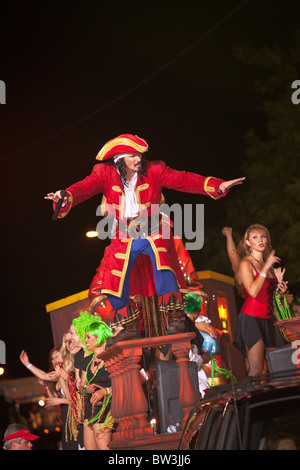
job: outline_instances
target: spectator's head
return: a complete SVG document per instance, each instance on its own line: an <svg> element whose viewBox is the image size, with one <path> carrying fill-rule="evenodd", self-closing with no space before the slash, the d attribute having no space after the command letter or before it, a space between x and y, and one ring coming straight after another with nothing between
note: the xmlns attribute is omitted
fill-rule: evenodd
<svg viewBox="0 0 300 470"><path fill-rule="evenodd" d="M31 434L27 427L18 423L14 423L9 425L5 432L3 441L4 443L4 448L7 450L31 450L32 446L32 442L40 437L32 434Z"/></svg>

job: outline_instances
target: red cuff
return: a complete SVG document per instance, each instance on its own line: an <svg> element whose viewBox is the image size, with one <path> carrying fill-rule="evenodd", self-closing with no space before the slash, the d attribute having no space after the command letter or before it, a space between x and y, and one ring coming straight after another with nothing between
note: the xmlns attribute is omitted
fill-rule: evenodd
<svg viewBox="0 0 300 470"><path fill-rule="evenodd" d="M204 182L204 190L208 195L214 199L218 199L227 195L228 191L221 193L223 192L218 192L218 190L221 184L224 180L218 178L212 177L207 177L205 181Z"/></svg>
<svg viewBox="0 0 300 470"><path fill-rule="evenodd" d="M67 192L67 200L66 204L62 207L61 208L58 215L58 218L63 218L68 214L72 207L73 203L73 198L72 194L68 191ZM55 211L57 203L53 202L53 210Z"/></svg>

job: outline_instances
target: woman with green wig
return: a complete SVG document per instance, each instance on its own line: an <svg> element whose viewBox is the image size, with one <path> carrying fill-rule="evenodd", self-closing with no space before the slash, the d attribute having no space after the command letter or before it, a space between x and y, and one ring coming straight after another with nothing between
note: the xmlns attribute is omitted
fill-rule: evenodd
<svg viewBox="0 0 300 470"><path fill-rule="evenodd" d="M109 374L104 365L104 361L98 359L98 357L105 349L106 339L114 335L108 325L102 321L97 320L86 327L85 336L85 343L86 347L91 354L84 358L82 371L80 391L84 395L85 399L84 428L84 445L86 450L109 450L108 445L111 439L111 434L114 422L110 409L112 392Z"/></svg>
<svg viewBox="0 0 300 470"><path fill-rule="evenodd" d="M79 346L80 350L75 354L74 359L75 377L76 385L79 390L81 380L82 366L83 358L93 353L87 349L85 343L85 337L86 329L89 325L98 321L102 321L101 317L90 313L87 311L81 311L78 317L74 318L70 327L71 339L73 342L74 346Z"/></svg>
<svg viewBox="0 0 300 470"><path fill-rule="evenodd" d="M85 311L81 311L79 315L79 316L74 319L73 318L72 324L70 330L71 330L72 338L75 342L79 343L87 350L85 345L85 341L86 329L90 324L97 322L102 322L102 320L100 316L89 313L91 312Z"/></svg>

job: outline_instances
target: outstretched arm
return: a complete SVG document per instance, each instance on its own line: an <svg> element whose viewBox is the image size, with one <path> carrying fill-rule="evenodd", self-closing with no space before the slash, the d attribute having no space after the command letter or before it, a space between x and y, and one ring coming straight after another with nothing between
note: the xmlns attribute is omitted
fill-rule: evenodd
<svg viewBox="0 0 300 470"><path fill-rule="evenodd" d="M228 181L210 176L206 177L190 172L176 170L169 167L163 161L159 161L150 167L152 169L154 178L159 181L162 187L164 187L184 192L199 194L206 194L210 196L214 199L218 199L225 196L232 187L243 183L245 177Z"/></svg>
<svg viewBox="0 0 300 470"><path fill-rule="evenodd" d="M64 199L62 207L59 213L58 218L62 218L66 216L72 207L86 200L99 193L103 193L104 189L104 182L105 178L104 174L105 170L103 166L98 164L94 166L92 173L82 180L66 188L67 195ZM53 202L53 208L55 211L56 205L61 198L61 190L56 191L48 193L44 198Z"/></svg>

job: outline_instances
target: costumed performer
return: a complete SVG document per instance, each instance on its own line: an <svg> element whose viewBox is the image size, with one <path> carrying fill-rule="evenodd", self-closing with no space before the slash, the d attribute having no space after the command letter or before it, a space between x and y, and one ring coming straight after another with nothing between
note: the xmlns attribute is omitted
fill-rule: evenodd
<svg viewBox="0 0 300 470"><path fill-rule="evenodd" d="M286 343L279 330L274 324L276 319L274 315L274 294L276 289L282 296L287 290L287 284L283 279L284 270L277 269L275 274L273 265L280 262L280 258L275 255L275 251L271 247L271 240L269 232L266 227L259 224L254 224L247 228L240 246L243 251L240 256L242 260L240 263L239 274L242 284L245 301L237 318L236 334L233 344L243 355L248 361L249 366L248 375L253 376L261 374L265 371L265 353L267 348L271 348L284 346Z"/></svg>
<svg viewBox="0 0 300 470"><path fill-rule="evenodd" d="M162 161L148 161L143 157L148 148L147 142L135 135L123 134L107 142L101 149L95 158L101 163L95 165L91 174L83 180L68 187L58 217L62 218L66 216L71 208L97 194L104 193L105 204L116 220L114 236L106 250L104 260L101 295L92 300L91 310L103 301L104 296L108 297L113 312L130 305L129 290L129 277L132 273L131 281L144 290L138 294L146 297L156 294L160 297L159 306L168 310L170 321L175 323L175 327L180 333L184 319L182 294L188 292L177 260L171 229L167 231L162 217L159 213L163 187L189 193L208 195L215 199L225 196L231 187L243 183L244 177L228 181L212 177L206 177L193 173L171 169ZM154 274L147 278L148 268L143 278L135 268L135 261L143 254L142 260L147 266L148 255L151 260ZM54 209L62 197L60 190L49 194L44 198L54 201ZM138 317L133 315L130 335L134 336L135 332L139 331ZM158 223L151 227L151 222L156 215ZM119 335L124 339L124 330ZM124 326L128 328L128 320Z"/></svg>
<svg viewBox="0 0 300 470"><path fill-rule="evenodd" d="M89 325L86 329L86 337L85 342L88 349L92 354L84 359L83 366L80 391L85 397L84 444L86 450L108 450L108 445L110 441L114 420L111 414L111 403L112 389L109 374L105 367L104 361L97 358L105 349L105 343L108 338L112 336L112 332L108 325L102 321L97 321Z"/></svg>
<svg viewBox="0 0 300 470"><path fill-rule="evenodd" d="M85 357L91 354L91 351L88 350L85 341L86 330L89 325L97 321L102 321L102 318L98 315L94 315L87 311L81 311L77 317L73 319L72 323L70 327L71 337L75 344L80 345L80 350L75 354L74 361L76 388L79 389L81 380L82 368L82 364Z"/></svg>
<svg viewBox="0 0 300 470"><path fill-rule="evenodd" d="M62 446L63 450L80 450L84 448L83 443L83 397L76 389L75 383L74 360L74 354L72 355L69 341L70 333L68 332L64 335L61 349L63 361L55 366L55 370L59 379L57 384L56 391L58 398L53 395L46 403L48 407L54 398L55 402L61 399L66 399L67 408L65 405L60 406L61 417L64 427L63 431ZM74 348L74 353L77 348Z"/></svg>

